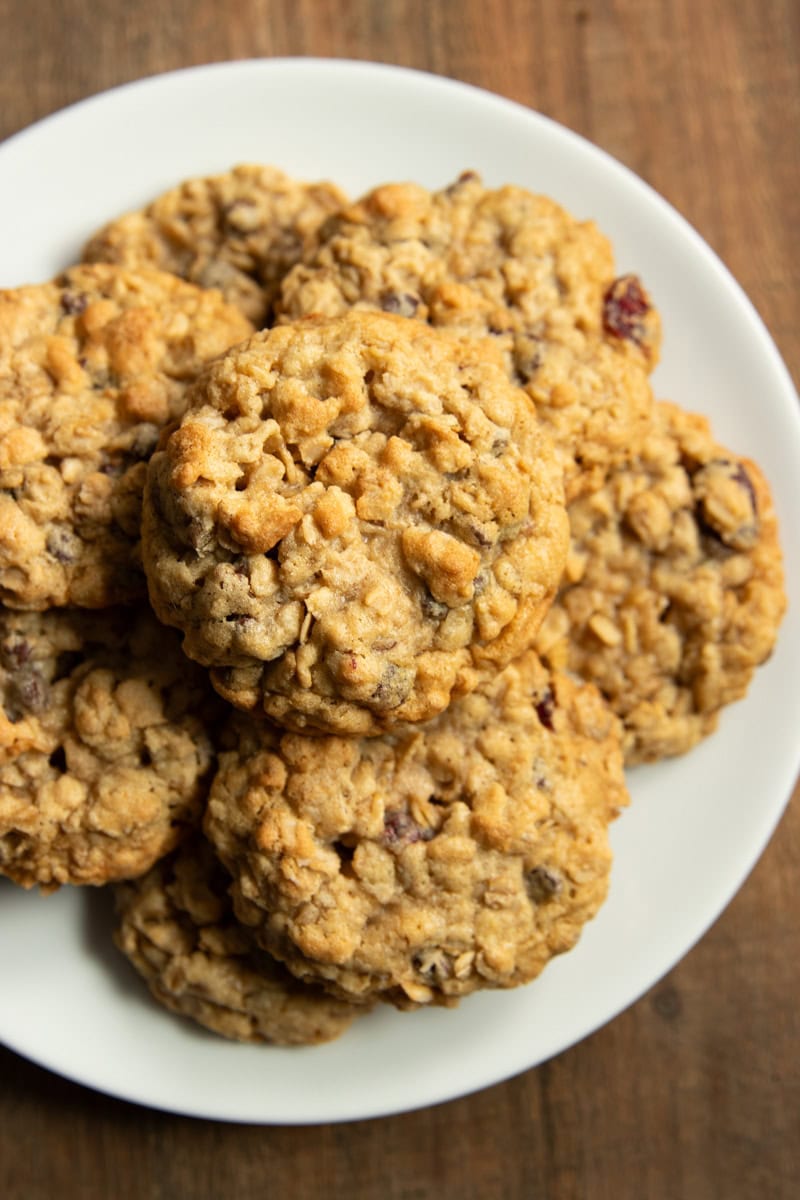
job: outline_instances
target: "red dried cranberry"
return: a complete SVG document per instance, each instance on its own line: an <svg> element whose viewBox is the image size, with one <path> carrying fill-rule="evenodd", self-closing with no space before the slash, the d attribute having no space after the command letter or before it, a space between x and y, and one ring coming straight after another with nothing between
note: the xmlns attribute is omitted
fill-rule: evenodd
<svg viewBox="0 0 800 1200"><path fill-rule="evenodd" d="M618 278L611 284L604 295L603 308L603 327L605 332L619 338L632 341L648 353L646 318L652 307L637 275L626 275Z"/></svg>

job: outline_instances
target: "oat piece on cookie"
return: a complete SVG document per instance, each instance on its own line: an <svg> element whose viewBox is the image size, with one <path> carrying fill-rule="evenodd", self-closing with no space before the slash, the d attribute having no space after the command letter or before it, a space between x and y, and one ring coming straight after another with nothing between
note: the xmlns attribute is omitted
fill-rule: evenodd
<svg viewBox="0 0 800 1200"><path fill-rule="evenodd" d="M320 981L342 997L385 999L400 1006L451 1003L476 989L513 987L533 979L553 956L571 948L606 896L611 858L607 835L609 821L626 801L619 724L594 688L548 672L530 651L425 726L401 730L377 739L313 738L271 730L269 725L238 717L238 748L221 754L206 813L204 829L235 880L232 894L239 919L299 977Z"/></svg>
<svg viewBox="0 0 800 1200"><path fill-rule="evenodd" d="M8 606L36 610L63 605L95 607L131 602L145 593L144 581L136 552L145 466L163 425L181 414L187 387L208 362L253 331L249 323L214 292L204 291L167 274L102 265L72 267L53 281L0 292L0 601Z"/></svg>
<svg viewBox="0 0 800 1200"><path fill-rule="evenodd" d="M150 464L143 522L144 557L152 603L163 621L183 630L186 653L213 668L214 684L235 706L260 709L297 729L373 734L400 722L426 720L476 684L479 668L501 666L529 645L558 587L569 537L560 474L552 449L523 393L510 385L490 346L439 334L421 323L375 313L353 313L334 320L311 320L258 335L211 368L194 390L191 410Z"/></svg>
<svg viewBox="0 0 800 1200"><path fill-rule="evenodd" d="M319 245L284 281L277 311L287 320L311 313L336 315L349 309L383 309L473 336L492 336L501 348L510 377L529 392L552 431L566 468L568 492L595 485L605 466L621 459L646 429L653 401L646 373L657 361L660 336L659 316L638 279L632 276L616 278L611 246L592 221L578 221L552 200L513 186L487 190L477 175L467 173L449 187L435 193L413 184L390 184L377 188L324 224Z"/></svg>
<svg viewBox="0 0 800 1200"><path fill-rule="evenodd" d="M365 1008L328 995L321 989L303 984L256 943L251 931L236 921L228 893L230 880L204 839L196 836L141 878L115 886L115 899L119 921L114 941L145 981L155 999L170 1010L191 1019L215 1033L236 1041L296 1045L320 1043L339 1037Z"/></svg>
<svg viewBox="0 0 800 1200"><path fill-rule="evenodd" d="M717 726L719 709L744 695L755 668L770 655L786 603L776 518L767 484L756 464L718 445L705 419L665 403L657 405L652 433L630 465L611 474L603 488L569 506L572 540L563 588L539 635L538 647L553 665L567 668L596 683L624 723L626 762L650 761L685 752Z"/></svg>
<svg viewBox="0 0 800 1200"><path fill-rule="evenodd" d="M171 272L200 286L217 288L259 328L269 321L275 294L284 275L311 248L318 227L329 214L348 202L339 188L328 182L310 183L295 181L275 167L244 164L217 176L189 179L158 197L144 209L115 219L94 235L84 249L84 260L118 263L133 269L143 264Z"/></svg>
<svg viewBox="0 0 800 1200"><path fill-rule="evenodd" d="M160 625L148 610L112 609L91 613L81 610L56 609L42 613L0 612L0 872L25 887L40 885L45 891L64 883L99 884L140 874L171 849L198 818L212 761L212 745L206 729L219 704L202 670L184 659L176 635Z"/></svg>

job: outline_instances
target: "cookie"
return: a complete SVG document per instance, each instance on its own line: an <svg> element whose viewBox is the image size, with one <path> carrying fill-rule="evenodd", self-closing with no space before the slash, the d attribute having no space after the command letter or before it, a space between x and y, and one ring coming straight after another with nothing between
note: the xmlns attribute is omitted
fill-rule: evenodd
<svg viewBox="0 0 800 1200"><path fill-rule="evenodd" d="M144 580L136 553L145 465L163 425L181 414L186 390L205 364L253 331L251 325L215 293L204 291L164 273L101 265L73 267L51 282L0 292L0 601L8 606L33 610L72 605L92 608L130 602L145 594Z"/></svg>
<svg viewBox="0 0 800 1200"><path fill-rule="evenodd" d="M85 261L117 263L132 269L146 264L170 272L203 287L214 287L259 328L268 323L275 294L283 276L310 248L317 229L326 216L347 202L344 194L333 183L299 183L272 166L240 165L227 173L211 177L190 179L163 194L143 209L112 221L92 237L82 253Z"/></svg>
<svg viewBox="0 0 800 1200"><path fill-rule="evenodd" d="M537 646L553 665L568 669L597 684L624 723L626 761L631 764L683 753L716 728L720 708L744 696L754 669L770 655L786 604L776 518L768 487L757 465L717 445L706 419L662 402L657 408L651 436L629 466L611 474L604 487L569 506L572 540L564 586L539 635Z"/></svg>
<svg viewBox="0 0 800 1200"><path fill-rule="evenodd" d="M105 610L91 614L81 610L56 609L41 613L0 612L0 872L26 888L38 884L46 891L64 883L99 884L140 874L174 847L189 826L196 823L212 761L212 746L206 728L219 705L202 671L182 656L176 635L160 626L148 610Z"/></svg>
<svg viewBox="0 0 800 1200"><path fill-rule="evenodd" d="M187 654L215 668L215 685L239 707L256 707L282 722L334 731L371 734L399 722L427 719L473 683L477 663L505 663L529 644L558 584L566 550L566 521L555 459L523 394L509 384L488 346L440 335L420 323L378 314L354 313L332 321L310 321L260 334L213 367L193 391L192 409L151 463L144 517L144 554L152 601L161 619L183 630Z"/></svg>
<svg viewBox="0 0 800 1200"><path fill-rule="evenodd" d="M529 645L558 587L569 538L560 475L551 447L523 393L510 385L490 346L441 335L419 322L373 313L352 313L338 319L301 322L257 335L211 368L193 391L191 409L150 463L143 521L143 549L151 600L161 620L184 631L184 651L214 669L214 684L229 701L300 729L371 734L401 722L425 720L476 684L478 667L502 665Z"/></svg>
<svg viewBox="0 0 800 1200"><path fill-rule="evenodd" d="M606 464L617 462L645 431L653 403L647 373L658 360L660 317L636 276L616 277L610 244L592 221L578 221L552 200L513 186L487 190L477 175L467 172L451 186L435 193L413 184L390 184L378 188L325 223L318 247L285 278L277 308L282 320L315 313L333 316L353 308L392 311L471 336L492 336L502 349L510 377L532 395L564 461L568 493L596 484Z"/></svg>
<svg viewBox="0 0 800 1200"><path fill-rule="evenodd" d="M531 981L553 956L571 948L606 896L611 858L607 835L608 823L626 800L618 723L594 688L548 672L530 651L426 725L370 739L305 737L273 730L265 723L239 717L237 748L221 754L206 813L204 830L235 880L232 894L239 919L300 978L319 981L343 997L380 998L400 1005L451 1003L480 988L507 988Z"/></svg>
<svg viewBox="0 0 800 1200"><path fill-rule="evenodd" d="M244 1042L266 1042L283 1045L300 1045L324 1042L339 1037L366 1007L346 1003L295 979L290 972L256 944L250 931L236 921L228 894L229 880L204 839L196 837L156 865L142 878L115 886L118 926L114 937L118 947L144 979L155 999L167 1008L227 1038Z"/></svg>

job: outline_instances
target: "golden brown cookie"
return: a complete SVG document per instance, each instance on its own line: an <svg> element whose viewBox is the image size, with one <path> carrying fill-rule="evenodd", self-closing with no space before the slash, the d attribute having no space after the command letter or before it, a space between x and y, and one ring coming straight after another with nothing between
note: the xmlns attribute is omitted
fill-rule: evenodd
<svg viewBox="0 0 800 1200"><path fill-rule="evenodd" d="M145 264L171 272L203 287L214 287L259 328L268 323L275 294L283 276L311 247L317 228L326 216L347 202L343 192L331 183L306 183L293 180L275 167L245 164L217 176L189 179L152 201L145 209L117 218L95 234L84 249L84 260L117 263L134 269Z"/></svg>
<svg viewBox="0 0 800 1200"><path fill-rule="evenodd" d="M0 873L27 887L39 884L45 891L64 883L99 884L140 874L175 846L188 827L197 821L213 752L206 726L219 705L202 671L182 656L175 634L159 624L148 610L109 609L94 613L60 608L42 613L0 612Z"/></svg>
<svg viewBox="0 0 800 1200"><path fill-rule="evenodd" d="M303 1045L328 1041L340 1036L365 1008L334 998L318 988L300 983L291 973L257 945L251 932L236 921L228 894L230 880L205 841L196 836L169 857L160 861L142 878L115 886L115 899L119 921L114 941L146 982L154 998L165 1007L231 1040L289 1045Z"/></svg>
<svg viewBox="0 0 800 1200"><path fill-rule="evenodd" d="M264 723L238 717L238 747L221 755L205 818L205 830L234 879L232 894L239 919L300 978L320 981L346 998L380 997L400 1005L450 1002L479 988L516 986L533 979L553 956L571 948L606 896L611 858L607 836L608 823L626 801L619 724L594 688L548 672L530 652L428 724L369 739L307 737L275 731Z"/></svg>
<svg viewBox="0 0 800 1200"><path fill-rule="evenodd" d="M511 185L487 190L475 173L466 173L451 186L434 193L414 184L387 184L376 189L324 223L319 244L284 280L277 310L284 320L315 313L333 316L352 309L377 309L423 320L436 327L497 340L511 378L528 391L552 433L564 463L568 494L595 485L606 467L624 457L645 430L653 403L647 373L658 359L660 320L640 281L634 275L616 278L611 246L592 221L578 221L552 200Z"/></svg>
<svg viewBox="0 0 800 1200"><path fill-rule="evenodd" d="M137 549L145 466L163 425L182 413L186 388L208 362L250 333L253 327L215 292L204 291L164 273L103 265L73 267L51 282L0 292L0 601L11 607L39 610L56 605L95 607L131 602L145 593Z"/></svg>
<svg viewBox="0 0 800 1200"><path fill-rule="evenodd" d="M563 587L538 637L538 648L553 665L568 669L597 684L624 723L626 762L650 761L684 752L716 727L720 708L744 695L755 668L771 654L786 601L776 518L767 484L756 464L718 445L705 418L662 402L657 407L651 434L631 464L610 474L605 486L569 505L572 541Z"/></svg>
<svg viewBox="0 0 800 1200"><path fill-rule="evenodd" d="M152 603L161 620L183 630L186 653L213 668L214 684L234 705L257 709L294 728L374 734L399 723L427 719L477 683L478 671L502 666L529 645L559 584L568 538L560 470L526 396L510 384L490 345L440 334L421 323L376 313L352 313L340 318L286 325L258 335L214 365L193 390L191 410L150 463L143 527L144 556Z"/></svg>

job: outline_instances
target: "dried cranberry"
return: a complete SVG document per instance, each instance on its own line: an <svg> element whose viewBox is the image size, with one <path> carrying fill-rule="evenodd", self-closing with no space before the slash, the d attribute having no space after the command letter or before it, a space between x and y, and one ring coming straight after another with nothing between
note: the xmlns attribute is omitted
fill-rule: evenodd
<svg viewBox="0 0 800 1200"><path fill-rule="evenodd" d="M389 811L385 814L383 835L381 840L389 849L399 849L416 842L430 840L433 836L433 830L419 825L406 810L399 809Z"/></svg>
<svg viewBox="0 0 800 1200"><path fill-rule="evenodd" d="M637 275L626 275L618 278L611 284L604 295L603 308L603 325L605 332L622 339L630 340L648 352L646 318L652 307Z"/></svg>
<svg viewBox="0 0 800 1200"><path fill-rule="evenodd" d="M88 296L83 293L78 293L67 291L61 293L60 301L62 310L67 315L79 315L84 312L88 304Z"/></svg>
<svg viewBox="0 0 800 1200"><path fill-rule="evenodd" d="M540 699L535 702L535 709L540 722L546 729L553 730L553 719L555 708L555 701L552 691L548 688Z"/></svg>
<svg viewBox="0 0 800 1200"><path fill-rule="evenodd" d="M0 661L2 665L12 670L20 667L27 662L31 655L33 650L32 644L24 638L17 635L12 635L0 645Z"/></svg>

